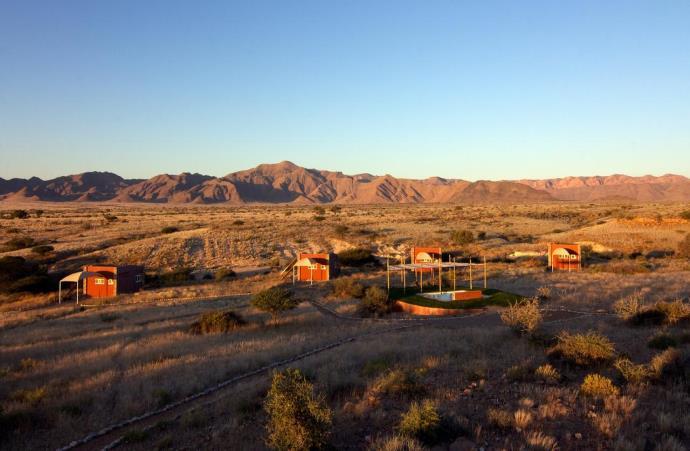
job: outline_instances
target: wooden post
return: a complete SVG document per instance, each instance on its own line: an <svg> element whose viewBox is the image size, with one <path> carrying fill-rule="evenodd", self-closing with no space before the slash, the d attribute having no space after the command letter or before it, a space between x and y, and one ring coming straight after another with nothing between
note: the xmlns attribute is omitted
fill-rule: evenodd
<svg viewBox="0 0 690 451"><path fill-rule="evenodd" d="M61 285L62 281L60 281L59 284L59 304L61 304Z"/></svg>
<svg viewBox="0 0 690 451"><path fill-rule="evenodd" d="M472 273L472 261L470 256L469 261L469 278L470 290L474 289L473 288Z"/></svg>
<svg viewBox="0 0 690 451"><path fill-rule="evenodd" d="M387 254L386 258L387 268L387 291L390 292L390 270L389 257Z"/></svg>
<svg viewBox="0 0 690 451"><path fill-rule="evenodd" d="M406 257L403 261L402 273L403 285L404 293L406 293L406 270L404 266L405 265L404 261L406 260Z"/></svg>
<svg viewBox="0 0 690 451"><path fill-rule="evenodd" d="M488 288L487 283L487 268L486 257L484 254L483 258L484 268L484 289L486 289Z"/></svg>
<svg viewBox="0 0 690 451"><path fill-rule="evenodd" d="M455 266L456 260L457 259L453 258L453 291L456 291L456 280L457 276L456 271L456 264Z"/></svg>
<svg viewBox="0 0 690 451"><path fill-rule="evenodd" d="M442 292L442 253L439 259L439 292Z"/></svg>
<svg viewBox="0 0 690 451"><path fill-rule="evenodd" d="M423 273L424 273L421 269L420 271L420 292L423 292Z"/></svg>
<svg viewBox="0 0 690 451"><path fill-rule="evenodd" d="M310 285L313 285L313 265L310 265Z"/></svg>
<svg viewBox="0 0 690 451"><path fill-rule="evenodd" d="M293 286L295 285L296 281L296 266L293 265L292 270L292 282Z"/></svg>

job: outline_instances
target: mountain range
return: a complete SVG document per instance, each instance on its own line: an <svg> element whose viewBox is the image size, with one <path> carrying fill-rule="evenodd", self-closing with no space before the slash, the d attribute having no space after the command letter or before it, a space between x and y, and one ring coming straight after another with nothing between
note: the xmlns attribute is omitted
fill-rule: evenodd
<svg viewBox="0 0 690 451"><path fill-rule="evenodd" d="M505 181L468 181L435 177L419 180L367 174L348 175L338 172L303 168L285 160L276 164L263 164L252 169L231 173L223 177L186 173L177 175L161 174L146 180L126 179L109 172L90 172L45 180L35 177L27 179L0 179L0 201L14 201L137 202L183 204L188 203L212 204L283 203L308 204L336 203L351 204L406 203L499 203L565 201L690 201L690 179L677 175L631 177L624 175Z"/></svg>

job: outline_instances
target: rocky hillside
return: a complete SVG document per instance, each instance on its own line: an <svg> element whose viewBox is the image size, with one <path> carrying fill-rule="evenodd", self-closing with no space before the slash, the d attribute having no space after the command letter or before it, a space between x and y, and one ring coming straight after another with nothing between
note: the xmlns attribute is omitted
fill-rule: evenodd
<svg viewBox="0 0 690 451"><path fill-rule="evenodd" d="M603 177L571 177L559 179L507 181L468 181L435 177L422 180L397 178L390 175L377 176L369 174L348 175L338 172L303 168L286 161L275 164L263 164L251 169L232 173L222 177L185 173L177 175L161 174L146 180L128 180L109 172L91 172L43 181L39 178L0 180L0 200L17 201L93 201L167 203L179 204L192 203L210 204L285 203L308 204L334 203L355 204L405 203L464 203L541 202L557 200L597 201L611 200L656 201L679 201L690 200L690 179L676 175L633 177L618 175Z"/></svg>

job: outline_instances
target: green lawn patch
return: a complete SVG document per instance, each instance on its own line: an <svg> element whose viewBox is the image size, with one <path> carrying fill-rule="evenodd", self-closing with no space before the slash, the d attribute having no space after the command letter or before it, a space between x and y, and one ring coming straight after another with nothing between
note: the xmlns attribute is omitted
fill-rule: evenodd
<svg viewBox="0 0 690 451"><path fill-rule="evenodd" d="M396 300L410 304L427 307L450 309L472 309L481 308L489 306L502 306L504 307L522 300L524 297L516 294L491 288L481 290L486 297L480 299L465 301L448 301L448 302L433 300L422 296L417 288L408 288L404 294L402 288L395 287L391 289L390 293L391 299ZM469 290L469 287L458 287L457 290Z"/></svg>

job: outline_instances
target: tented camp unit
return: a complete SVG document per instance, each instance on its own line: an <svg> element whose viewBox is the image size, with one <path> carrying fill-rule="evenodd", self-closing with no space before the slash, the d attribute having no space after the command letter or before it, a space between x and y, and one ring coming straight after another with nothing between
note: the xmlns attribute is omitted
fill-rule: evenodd
<svg viewBox="0 0 690 451"><path fill-rule="evenodd" d="M100 298L111 297L121 294L138 292L143 287L144 279L144 269L142 266L128 265L124 266L104 265L88 265L83 267L82 271L71 274L60 281L59 286L59 301L61 302L63 283L75 283L77 290L77 302L79 302L80 290L82 297Z"/></svg>
<svg viewBox="0 0 690 451"><path fill-rule="evenodd" d="M312 283L316 281L327 281L339 275L340 267L338 261L337 255L333 253L299 253L296 261L293 267L293 283L297 281L303 281Z"/></svg>
<svg viewBox="0 0 690 451"><path fill-rule="evenodd" d="M569 244L549 243L548 248L548 267L553 271L559 270L566 271L573 271L580 270L582 266L581 249L581 245L577 244Z"/></svg>

